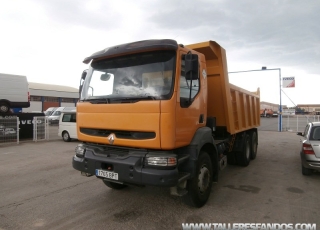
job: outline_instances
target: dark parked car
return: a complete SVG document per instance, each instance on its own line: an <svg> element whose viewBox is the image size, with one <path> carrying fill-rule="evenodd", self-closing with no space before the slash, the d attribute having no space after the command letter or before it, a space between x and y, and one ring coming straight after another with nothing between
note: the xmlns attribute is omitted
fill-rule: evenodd
<svg viewBox="0 0 320 230"><path fill-rule="evenodd" d="M320 122L310 122L312 123L308 123L305 129L304 133L298 132L297 135L299 135L303 137L301 141L302 144L300 154L301 155L302 173L304 175L309 175L315 170L320 170Z"/></svg>

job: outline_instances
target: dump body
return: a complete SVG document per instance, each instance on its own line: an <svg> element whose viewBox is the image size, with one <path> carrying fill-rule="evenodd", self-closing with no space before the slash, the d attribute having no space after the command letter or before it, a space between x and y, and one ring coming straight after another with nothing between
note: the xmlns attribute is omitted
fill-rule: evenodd
<svg viewBox="0 0 320 230"><path fill-rule="evenodd" d="M188 45L187 47L205 55L207 72L207 85L208 89L207 114L212 117L216 117L217 127L225 128L230 134L234 134L260 126L260 94L259 89L255 92L251 92L236 86L229 83L227 67L226 54L225 50L218 44L212 41Z"/></svg>

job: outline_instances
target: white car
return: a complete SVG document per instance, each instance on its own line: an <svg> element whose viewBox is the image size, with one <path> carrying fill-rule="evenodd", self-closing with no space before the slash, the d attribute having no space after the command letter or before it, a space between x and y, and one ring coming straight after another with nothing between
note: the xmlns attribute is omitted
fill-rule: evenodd
<svg viewBox="0 0 320 230"><path fill-rule="evenodd" d="M302 168L302 174L305 175L310 175L315 170L320 171L320 122L312 122L308 123L303 134L301 131L296 134L302 136L301 143L301 148L300 152Z"/></svg>

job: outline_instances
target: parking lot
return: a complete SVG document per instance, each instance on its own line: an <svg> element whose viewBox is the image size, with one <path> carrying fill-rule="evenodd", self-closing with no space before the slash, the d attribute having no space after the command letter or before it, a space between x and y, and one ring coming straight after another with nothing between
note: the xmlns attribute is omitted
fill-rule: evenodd
<svg viewBox="0 0 320 230"><path fill-rule="evenodd" d="M221 172L218 183L213 185L212 193L208 203L203 208L197 209L185 205L179 197L170 196L168 188L142 187L131 187L118 191L109 189L99 180L94 177L85 177L72 168L71 161L77 141L66 143L59 139L55 140L38 142L25 142L18 144L0 146L0 229L173 229L182 229L182 223L315 223L320 227L320 195L320 173L316 173L310 177L302 176L301 172L299 150L299 136L291 132L259 131L259 138L258 157L247 167L229 166Z"/></svg>

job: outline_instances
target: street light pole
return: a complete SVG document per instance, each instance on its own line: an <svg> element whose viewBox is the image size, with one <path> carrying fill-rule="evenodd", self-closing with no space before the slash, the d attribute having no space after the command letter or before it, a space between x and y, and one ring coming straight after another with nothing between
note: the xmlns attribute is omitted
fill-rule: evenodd
<svg viewBox="0 0 320 230"><path fill-rule="evenodd" d="M235 73L252 72L260 71L273 70L278 70L279 72L279 89L280 97L279 112L278 116L279 118L278 127L278 131L281 132L282 132L282 100L281 83L281 68L266 69L268 68L263 66L261 70L252 70L242 71L228 72L231 73Z"/></svg>

